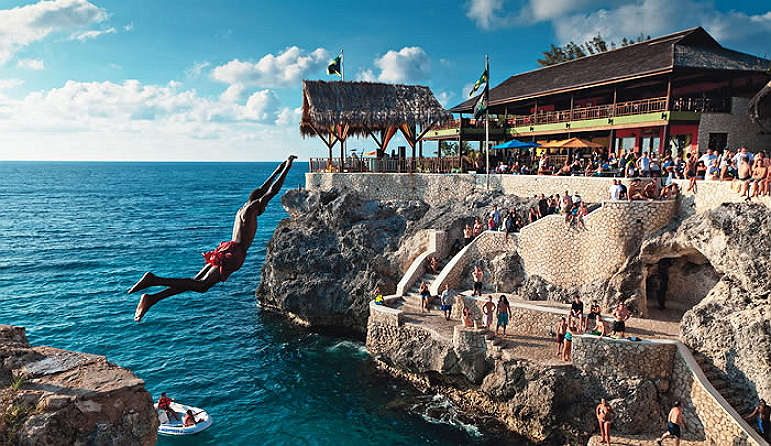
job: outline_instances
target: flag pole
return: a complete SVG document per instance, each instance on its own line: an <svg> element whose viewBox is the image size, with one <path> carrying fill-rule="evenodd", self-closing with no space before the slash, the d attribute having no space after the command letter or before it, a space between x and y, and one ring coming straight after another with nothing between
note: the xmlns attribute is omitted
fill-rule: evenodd
<svg viewBox="0 0 771 446"><path fill-rule="evenodd" d="M490 170L489 159L489 92L488 94L486 107L485 114L485 144L486 160L485 164L486 172L486 188L488 191L490 187L489 180L489 174ZM485 86L485 94L489 91L490 74L489 71L489 58L486 54L486 61L487 83Z"/></svg>
<svg viewBox="0 0 771 446"><path fill-rule="evenodd" d="M342 157L340 163L340 171L342 174L344 170L346 147L345 140L341 140L341 155ZM345 78L344 77L344 63L345 65L344 51L342 48L340 53L341 57L340 59L341 77L341 82L344 82Z"/></svg>

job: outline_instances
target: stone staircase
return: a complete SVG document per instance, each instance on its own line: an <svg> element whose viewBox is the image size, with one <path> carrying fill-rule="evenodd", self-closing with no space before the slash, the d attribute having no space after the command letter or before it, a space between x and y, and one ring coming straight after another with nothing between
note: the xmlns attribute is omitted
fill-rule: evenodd
<svg viewBox="0 0 771 446"><path fill-rule="evenodd" d="M407 312L420 313L423 311L421 307L420 284L425 281L430 288L438 275L427 272L425 272L402 296L402 304L401 309ZM440 303L437 296L432 296L431 305L431 309L439 310ZM439 262L439 272L446 266L450 259L445 259Z"/></svg>
<svg viewBox="0 0 771 446"><path fill-rule="evenodd" d="M712 385L735 410L745 419L751 413L753 409L752 405L748 403L746 398L739 392L731 388L723 378L724 374L716 367L712 364L710 360L700 353L692 350L694 358L704 373L706 377Z"/></svg>

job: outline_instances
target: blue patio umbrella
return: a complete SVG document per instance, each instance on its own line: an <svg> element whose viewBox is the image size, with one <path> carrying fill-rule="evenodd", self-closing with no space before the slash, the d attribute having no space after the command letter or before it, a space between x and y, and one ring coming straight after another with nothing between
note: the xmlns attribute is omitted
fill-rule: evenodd
<svg viewBox="0 0 771 446"><path fill-rule="evenodd" d="M522 142L514 139L490 148L495 149L525 149L532 148L540 146L540 144L535 142Z"/></svg>

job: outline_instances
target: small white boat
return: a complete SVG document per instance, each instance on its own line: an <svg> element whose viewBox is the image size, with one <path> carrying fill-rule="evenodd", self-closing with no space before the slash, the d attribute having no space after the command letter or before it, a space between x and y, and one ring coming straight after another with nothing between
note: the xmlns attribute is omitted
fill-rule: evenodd
<svg viewBox="0 0 771 446"><path fill-rule="evenodd" d="M205 430L212 425L213 421L212 417L205 411L199 408L175 402L171 402L170 407L177 415L177 419L169 418L165 410L159 409L157 403L154 405L157 412L160 423L158 433L164 435L190 435L197 434ZM188 410L191 410L195 417L196 425L184 426L183 420Z"/></svg>

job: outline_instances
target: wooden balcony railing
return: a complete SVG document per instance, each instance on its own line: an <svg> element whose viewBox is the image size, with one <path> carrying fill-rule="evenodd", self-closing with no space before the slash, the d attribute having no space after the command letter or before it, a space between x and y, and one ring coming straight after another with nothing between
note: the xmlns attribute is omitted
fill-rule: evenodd
<svg viewBox="0 0 771 446"><path fill-rule="evenodd" d="M654 98L588 107L575 108L571 110L543 111L533 114L510 117L507 121L508 127L525 127L529 126L595 119L603 119L667 111L667 97L662 97ZM669 111L718 112L730 112L730 98L679 97L672 99ZM458 119L432 128L433 130L458 129L461 123ZM463 119L463 128L475 128L484 126L482 121ZM503 120L496 119L491 119L491 128L499 128Z"/></svg>
<svg viewBox="0 0 771 446"><path fill-rule="evenodd" d="M662 111L666 111L666 97L661 98L656 98L602 105L590 107L576 108L570 110L548 111L530 115L522 116L518 116L509 119L509 125L516 127L567 122L574 121L594 119L603 119L623 116L627 116Z"/></svg>
<svg viewBox="0 0 771 446"><path fill-rule="evenodd" d="M458 157L430 158L391 158L385 159L350 157L345 158L341 168L341 160L338 156L331 158L310 158L310 172L372 172L407 173L411 172L418 173L439 173L460 172Z"/></svg>

